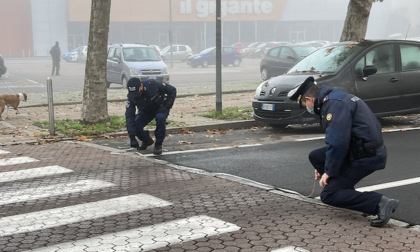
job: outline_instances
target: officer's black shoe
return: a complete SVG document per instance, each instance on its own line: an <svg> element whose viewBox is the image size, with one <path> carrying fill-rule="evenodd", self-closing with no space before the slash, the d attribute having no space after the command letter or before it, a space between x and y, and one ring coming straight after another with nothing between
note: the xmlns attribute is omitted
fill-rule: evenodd
<svg viewBox="0 0 420 252"><path fill-rule="evenodd" d="M156 143L154 149L154 154L157 155L161 155L162 153L162 144Z"/></svg>
<svg viewBox="0 0 420 252"><path fill-rule="evenodd" d="M139 148L139 144L138 144L137 140L133 141L130 141L130 146L131 148L135 148L138 149Z"/></svg>
<svg viewBox="0 0 420 252"><path fill-rule="evenodd" d="M139 148L139 145L137 139L136 140L135 136L130 136L130 147L133 148Z"/></svg>
<svg viewBox="0 0 420 252"><path fill-rule="evenodd" d="M142 142L141 146L136 149L140 150L146 150L148 146L152 145L154 142L151 138L147 141L142 141Z"/></svg>
<svg viewBox="0 0 420 252"><path fill-rule="evenodd" d="M372 220L371 222L371 226L376 227L381 227L385 225L390 219L392 214L395 210L397 207L399 203L399 201L394 199L391 199L385 196L382 196L380 201L378 205L378 209L377 218Z"/></svg>

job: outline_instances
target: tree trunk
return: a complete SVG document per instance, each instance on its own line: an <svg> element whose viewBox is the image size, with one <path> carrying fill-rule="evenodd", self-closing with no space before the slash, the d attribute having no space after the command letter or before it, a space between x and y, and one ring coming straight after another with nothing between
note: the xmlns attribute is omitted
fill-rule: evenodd
<svg viewBox="0 0 420 252"><path fill-rule="evenodd" d="M106 80L106 72L107 50L109 27L110 16L111 0L92 0L89 37L87 57L85 72L85 77L82 106L82 122L88 124L99 123L108 121L107 95Z"/></svg>
<svg viewBox="0 0 420 252"><path fill-rule="evenodd" d="M366 34L367 28L370 12L372 5L375 0L350 0L349 3L346 17L340 41L358 41L364 39Z"/></svg>

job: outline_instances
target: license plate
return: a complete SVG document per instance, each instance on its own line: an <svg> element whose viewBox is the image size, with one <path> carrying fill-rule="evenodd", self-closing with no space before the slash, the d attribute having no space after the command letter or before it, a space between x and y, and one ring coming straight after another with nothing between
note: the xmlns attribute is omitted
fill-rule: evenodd
<svg viewBox="0 0 420 252"><path fill-rule="evenodd" d="M270 104L262 103L261 105L261 109L263 110L274 111L274 104Z"/></svg>

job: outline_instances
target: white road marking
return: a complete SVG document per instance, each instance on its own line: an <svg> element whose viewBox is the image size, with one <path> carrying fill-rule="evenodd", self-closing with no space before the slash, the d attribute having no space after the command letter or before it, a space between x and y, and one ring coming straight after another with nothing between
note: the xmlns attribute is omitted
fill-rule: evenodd
<svg viewBox="0 0 420 252"><path fill-rule="evenodd" d="M115 184L104 181L96 180L82 180L75 182L66 182L52 185L33 188L29 188L20 190L16 190L15 188L7 187L2 187L0 193L0 205L11 204L13 203L39 199L41 198L60 195L78 192L92 190L100 189L113 186Z"/></svg>
<svg viewBox="0 0 420 252"><path fill-rule="evenodd" d="M9 151L1 150L0 149L0 154L6 154L11 153Z"/></svg>
<svg viewBox="0 0 420 252"><path fill-rule="evenodd" d="M207 151L222 150L239 148L252 147L256 146L260 146L263 144L252 144L248 145L242 145L230 146L220 147L210 148L200 149L196 149L181 151L163 152L163 155L170 155L188 153L203 152ZM143 156L156 156L153 154L146 154L142 155L141 153L135 152Z"/></svg>
<svg viewBox="0 0 420 252"><path fill-rule="evenodd" d="M417 183L420 183L420 177L416 177L418 178L414 178L402 180L386 183L370 186L358 188L356 188L356 190L361 192L370 191L374 191L378 190L391 188L395 187L404 186Z"/></svg>
<svg viewBox="0 0 420 252"><path fill-rule="evenodd" d="M145 227L123 231L115 233L103 235L77 241L68 242L43 248L36 249L30 251L88 251L89 248L98 251L146 251L190 241L197 239L240 230L239 226L209 216L201 215L172 221Z"/></svg>
<svg viewBox="0 0 420 252"><path fill-rule="evenodd" d="M297 142L305 141L320 140L325 139L325 136L321 136L319 137L314 137L308 138L296 139Z"/></svg>
<svg viewBox="0 0 420 252"><path fill-rule="evenodd" d="M300 252L308 252L310 251L299 247L291 246L287 246L289 247L286 247L278 249L273 250L270 252L297 252L295 251Z"/></svg>
<svg viewBox="0 0 420 252"><path fill-rule="evenodd" d="M46 176L58 174L70 173L73 171L72 170L56 165L52 166L48 166L23 170L16 171L2 172L0 174L0 183L3 182L7 182L26 179Z"/></svg>
<svg viewBox="0 0 420 252"><path fill-rule="evenodd" d="M56 227L73 223L125 213L158 207L163 207L171 205L172 203L166 201L147 194L138 194L111 199L65 207L53 209L0 218L0 236L5 236L34 231L44 229Z"/></svg>
<svg viewBox="0 0 420 252"><path fill-rule="evenodd" d="M12 165L26 163L39 161L39 160L28 157L13 157L15 158L10 158L0 159L0 166Z"/></svg>

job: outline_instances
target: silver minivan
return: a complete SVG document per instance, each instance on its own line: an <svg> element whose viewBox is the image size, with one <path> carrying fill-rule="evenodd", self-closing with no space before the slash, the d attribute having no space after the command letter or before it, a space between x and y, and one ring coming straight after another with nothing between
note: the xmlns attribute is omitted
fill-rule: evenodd
<svg viewBox="0 0 420 252"><path fill-rule="evenodd" d="M169 75L167 65L162 60L154 48L146 44L113 44L108 46L107 69L106 84L108 89L111 83L121 84L123 88L127 88L127 82L130 78L135 77L139 78L140 80L151 79L155 79L164 82L169 82Z"/></svg>

